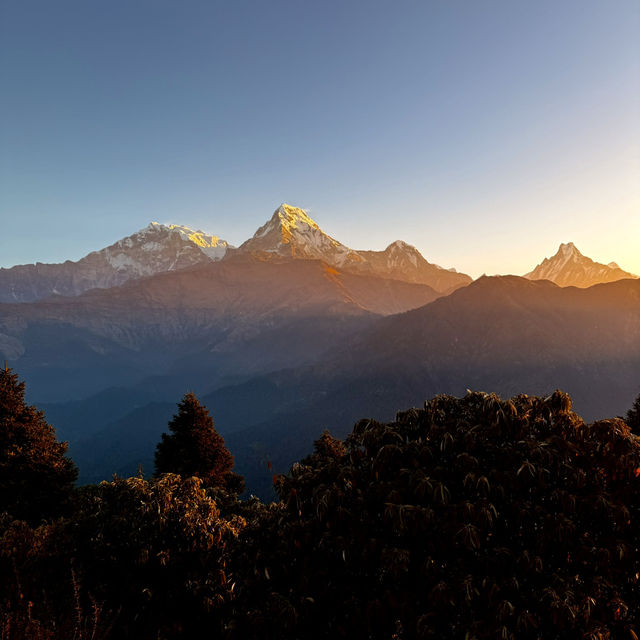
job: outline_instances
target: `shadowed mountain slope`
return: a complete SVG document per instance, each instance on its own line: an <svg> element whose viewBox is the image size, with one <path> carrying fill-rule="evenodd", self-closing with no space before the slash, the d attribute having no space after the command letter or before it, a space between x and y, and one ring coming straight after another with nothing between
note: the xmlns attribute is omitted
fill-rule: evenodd
<svg viewBox="0 0 640 640"><path fill-rule="evenodd" d="M266 261L239 255L231 259L133 281L111 289L96 289L74 298L56 297L31 304L0 304L0 353L29 378L32 396L44 401L78 398L115 384L132 384L149 376L183 370L189 381L208 368L214 378L233 374L248 375L305 363L317 357L341 339L369 323L372 318L424 305L439 295L428 286L341 272L319 261L282 259Z"/></svg>
<svg viewBox="0 0 640 640"><path fill-rule="evenodd" d="M466 389L495 391L506 396L525 391L546 396L557 388L567 389L574 398L576 410L588 420L623 413L631 404L640 384L640 280L626 280L584 289L559 287L547 281L530 281L515 276L482 278L471 285L413 311L378 319L374 324L336 346L334 351L315 365L289 369L216 390L202 397L236 459L238 472L246 474L249 490L269 496L271 475L266 466L268 460L280 471L309 452L314 438L326 427L340 437L347 433L355 419L364 416L390 420L399 406L421 406L425 399L441 392L464 396ZM100 437L108 439L110 429L115 439L136 426L134 418L125 416L112 425L105 425ZM83 474L83 456L94 447L91 438L73 449ZM155 442L149 441L145 460L148 465ZM101 467L92 457L91 467L94 473Z"/></svg>

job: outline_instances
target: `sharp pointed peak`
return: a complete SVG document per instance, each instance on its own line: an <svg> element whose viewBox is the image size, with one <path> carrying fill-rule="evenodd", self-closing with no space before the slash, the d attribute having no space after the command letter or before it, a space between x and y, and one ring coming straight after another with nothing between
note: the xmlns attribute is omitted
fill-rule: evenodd
<svg viewBox="0 0 640 640"><path fill-rule="evenodd" d="M272 220L288 225L295 225L297 223L301 223L306 224L314 228L318 228L317 224L308 214L308 210L285 203L282 203L273 213Z"/></svg>
<svg viewBox="0 0 640 640"><path fill-rule="evenodd" d="M556 255L561 255L565 256L574 254L577 255L583 255L578 249L573 242L568 242L566 243L561 243L559 247Z"/></svg>

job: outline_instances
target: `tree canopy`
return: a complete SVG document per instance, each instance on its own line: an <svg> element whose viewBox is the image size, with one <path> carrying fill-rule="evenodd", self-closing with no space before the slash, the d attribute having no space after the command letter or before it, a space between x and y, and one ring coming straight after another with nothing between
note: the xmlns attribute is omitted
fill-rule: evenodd
<svg viewBox="0 0 640 640"><path fill-rule="evenodd" d="M505 401L493 394L472 392L463 397L437 396L420 408L399 412L392 423L361 419L344 442L323 432L310 454L274 480L280 501L265 506L256 499L242 501L227 490L233 462L206 409L187 393L158 448L156 479L127 478L76 489L72 512L37 526L0 513L0 636L9 640L47 640L134 637L146 640L211 637L235 639L351 638L366 640L463 639L539 640L640 638L640 549L640 440L620 418L586 424L571 408L570 396L558 391L545 398L519 395ZM3 415L20 415L22 386L6 371Z"/></svg>
<svg viewBox="0 0 640 640"><path fill-rule="evenodd" d="M18 376L5 366L0 372L0 512L7 511L15 518L34 522L63 513L77 476L77 470L71 459L65 456L68 444L57 442L55 429L45 421L43 413L25 402L25 382L18 382Z"/></svg>
<svg viewBox="0 0 640 640"><path fill-rule="evenodd" d="M571 409L570 397L558 391L546 399L521 395L504 402L493 394L471 393L460 399L440 395L420 408L399 413L395 422L386 424L367 419L356 424L343 453L325 437L316 444L316 452L277 481L282 504L272 507L240 549L236 565L245 568L246 582L238 595L238 637L373 638L564 639L640 637L640 601L637 596L640 556L636 545L640 530L640 444L624 422L615 418L587 425Z"/></svg>
<svg viewBox="0 0 640 640"><path fill-rule="evenodd" d="M175 473L185 477L195 476L200 478L205 487L220 487L238 493L244 490L242 478L232 471L234 463L233 456L226 447L223 438L215 429L213 420L208 411L198 400L193 393L187 393L178 406L178 412L169 423L169 434L163 433L155 453L155 475L166 473Z"/></svg>

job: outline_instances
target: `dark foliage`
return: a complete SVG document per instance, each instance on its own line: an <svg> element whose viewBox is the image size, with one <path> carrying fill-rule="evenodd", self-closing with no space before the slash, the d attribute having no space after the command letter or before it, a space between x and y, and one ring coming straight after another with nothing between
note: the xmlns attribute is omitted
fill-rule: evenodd
<svg viewBox="0 0 640 640"><path fill-rule="evenodd" d="M71 460L65 456L68 444L57 442L55 430L45 421L43 413L25 402L25 383L18 381L18 376L6 368L0 370L0 512L6 511L15 518L37 523L41 520L61 514L67 506L77 474L77 469Z"/></svg>
<svg viewBox="0 0 640 640"><path fill-rule="evenodd" d="M626 415L626 421L630 429L636 434L640 434L640 396L639 394L632 406L629 410Z"/></svg>
<svg viewBox="0 0 640 640"><path fill-rule="evenodd" d="M9 640L118 639L171 640L179 638L280 639L423 639L510 640L611 639L640 637L640 550L640 441L619 418L586 425L572 410L569 396L558 391L545 399L520 395L504 402L493 394L470 393L461 399L439 395L419 409L402 412L389 425L362 419L343 443L324 431L311 454L274 481L281 501L267 506L254 499L243 502L228 487L233 461L206 410L188 393L158 449L161 462L172 441L190 464L174 474L114 480L76 490L73 511L45 522L27 523L7 513L0 516L0 639Z"/></svg>
<svg viewBox="0 0 640 640"><path fill-rule="evenodd" d="M82 569L85 583L94 597L120 613L115 626L120 637L155 638L161 629L161 637L204 637L206 628L210 632L220 627L220 612L230 592L223 555L227 544L235 537L244 524L244 519L233 516L227 519L222 516L214 499L207 494L199 478L193 477L183 479L172 473L150 481L139 478L120 479L87 488L83 493L81 506L73 524L74 554L83 559Z"/></svg>
<svg viewBox="0 0 640 640"><path fill-rule="evenodd" d="M225 445L224 440L215 429L213 421L207 409L201 405L193 393L187 393L178 406L178 411L169 424L170 434L163 433L161 441L157 446L155 457L155 474L176 473L184 477L195 476L201 479L205 487L221 487L238 494L245 490L242 478L232 471L234 463L233 457Z"/></svg>
<svg viewBox="0 0 640 640"><path fill-rule="evenodd" d="M21 522L8 522L0 530L0 567L6 579L0 588L0 611L14 628L23 629L23 635L8 635L9 638L89 638L93 635L79 633L95 626L95 637L155 639L216 637L222 630L222 616L231 593L225 558L227 545L235 538L246 522L239 516L223 517L214 499L208 495L198 478L167 474L151 481L140 478L118 479L82 489L74 516L33 530ZM27 623L37 625L39 636L28 628Z"/></svg>
<svg viewBox="0 0 640 640"><path fill-rule="evenodd" d="M326 435L317 443L316 452L277 481L282 503L269 508L245 536L234 566L246 576L238 597L234 630L237 638L445 638L490 639L634 638L640 634L640 600L637 595L640 564L637 542L640 531L640 444L623 421L614 419L587 425L572 411L569 397L559 391L544 399L522 395L504 402L493 394L471 393L461 399L439 395L423 408L399 413L394 424L360 421L346 441L346 450L326 445Z"/></svg>

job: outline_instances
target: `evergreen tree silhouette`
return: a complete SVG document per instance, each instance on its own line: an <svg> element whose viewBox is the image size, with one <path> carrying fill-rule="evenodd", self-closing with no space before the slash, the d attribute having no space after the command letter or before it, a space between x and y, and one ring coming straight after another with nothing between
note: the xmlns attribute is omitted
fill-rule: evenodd
<svg viewBox="0 0 640 640"><path fill-rule="evenodd" d="M155 476L165 473L177 473L184 477L196 476L201 479L205 487L220 487L238 494L244 490L243 478L233 472L234 458L226 447L223 437L216 431L213 420L206 407L201 404L193 393L188 392L178 406L178 412L169 423L169 434L163 433L155 454Z"/></svg>
<svg viewBox="0 0 640 640"><path fill-rule="evenodd" d="M25 403L25 382L18 382L18 376L5 365L4 369L0 369L0 512L7 511L12 517L33 523L62 514L68 502L77 476L77 468L71 459L65 456L68 445L57 441L55 429L45 421L43 412Z"/></svg>
<svg viewBox="0 0 640 640"><path fill-rule="evenodd" d="M631 408L627 413L625 418L626 422L631 430L636 434L640 434L640 396L639 394Z"/></svg>

